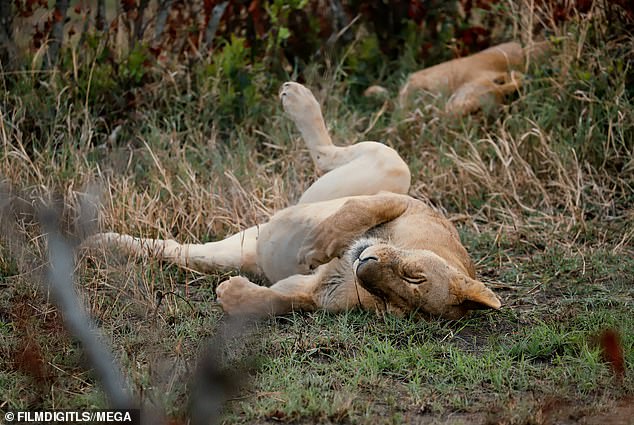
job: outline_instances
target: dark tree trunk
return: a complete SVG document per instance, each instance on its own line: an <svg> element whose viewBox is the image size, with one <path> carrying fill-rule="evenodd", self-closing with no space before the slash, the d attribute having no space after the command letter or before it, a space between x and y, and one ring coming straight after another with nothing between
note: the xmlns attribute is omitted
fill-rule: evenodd
<svg viewBox="0 0 634 425"><path fill-rule="evenodd" d="M167 18L173 2L173 0L160 0L159 3L155 26L154 43L158 43L161 39L167 20Z"/></svg>
<svg viewBox="0 0 634 425"><path fill-rule="evenodd" d="M105 0L98 0L97 2L97 6L95 22L96 29L100 31L104 31L106 28L106 23Z"/></svg>
<svg viewBox="0 0 634 425"><path fill-rule="evenodd" d="M59 51L62 45L64 33L63 32L69 0L57 0L53 14L54 22L49 37L49 45L47 54L45 58L44 69L50 69L57 65Z"/></svg>
<svg viewBox="0 0 634 425"><path fill-rule="evenodd" d="M223 2L218 4L214 7L212 11L212 15L209 20L208 24L206 28L204 40L204 48L209 49L212 45L214 37L226 8L229 3L227 0Z"/></svg>
<svg viewBox="0 0 634 425"><path fill-rule="evenodd" d="M150 0L141 0L137 10L137 15L134 21L134 42L141 42L145 28L143 24L144 18L143 20L145 10Z"/></svg>
<svg viewBox="0 0 634 425"><path fill-rule="evenodd" d="M15 46L13 39L12 22L13 24L13 15L12 0L0 0L0 64L3 70L12 69L17 59L15 56L17 52Z"/></svg>

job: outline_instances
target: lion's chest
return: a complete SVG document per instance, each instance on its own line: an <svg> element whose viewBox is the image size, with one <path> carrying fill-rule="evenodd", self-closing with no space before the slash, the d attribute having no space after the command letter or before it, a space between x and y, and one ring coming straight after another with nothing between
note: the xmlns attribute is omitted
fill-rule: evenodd
<svg viewBox="0 0 634 425"><path fill-rule="evenodd" d="M306 268L300 266L297 260L298 253L307 234L344 204L346 198L316 203L302 204L285 209L275 214L262 230L258 237L257 248L257 264L269 280L273 283L295 274L301 274L309 272Z"/></svg>

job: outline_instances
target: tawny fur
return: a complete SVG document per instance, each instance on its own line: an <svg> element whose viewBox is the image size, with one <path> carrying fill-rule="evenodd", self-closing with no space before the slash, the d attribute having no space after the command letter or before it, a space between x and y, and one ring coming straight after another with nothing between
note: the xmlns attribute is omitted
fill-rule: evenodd
<svg viewBox="0 0 634 425"><path fill-rule="evenodd" d="M547 51L549 43L543 42L534 44L529 48L524 48L517 42L509 42L494 46L472 55L445 62L410 74L399 93L399 106L404 109L411 105L417 94L428 93L436 96L441 95L446 98L445 111L452 115L465 115L481 109L501 104L505 96L519 90L522 85L524 71L528 61L537 59ZM372 86L365 91L368 96L381 91L379 86Z"/></svg>
<svg viewBox="0 0 634 425"><path fill-rule="evenodd" d="M378 142L364 142L346 147L335 147L328 134L319 104L310 91L300 84L289 82L282 86L280 96L284 109L300 130L317 168L327 172L311 185L297 204L275 213L269 221L217 242L202 244L180 244L174 241L139 238L115 233L105 233L94 236L89 243L115 246L130 254L163 259L203 272L224 268L233 268L264 275L273 285L269 287L259 286L240 276L233 277L217 286L217 298L226 313L258 316L282 314L292 311L324 309L335 312L357 307L400 314L415 312L450 318L461 317L469 308L500 308L500 300L475 277L474 267L453 226L448 220L418 200L406 195L410 182L410 173L406 164L394 150Z"/></svg>

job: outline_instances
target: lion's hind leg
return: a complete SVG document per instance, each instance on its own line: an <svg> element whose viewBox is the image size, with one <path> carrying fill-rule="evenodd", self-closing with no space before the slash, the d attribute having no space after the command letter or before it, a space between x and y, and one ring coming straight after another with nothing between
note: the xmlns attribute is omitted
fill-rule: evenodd
<svg viewBox="0 0 634 425"><path fill-rule="evenodd" d="M102 233L92 236L83 244L88 247L109 247L120 250L126 254L148 258L154 258L174 263L182 267L205 273L220 269L237 269L251 273L259 273L257 262L256 247L259 228L255 226L220 241L201 244L181 244L173 240L167 240L135 237L128 235L116 233Z"/></svg>
<svg viewBox="0 0 634 425"><path fill-rule="evenodd" d="M300 199L298 203L311 203L348 196L376 194L380 191L389 191L397 193L407 193L410 186L410 171L407 165L395 150L383 144L375 142L363 142L344 147L338 147L333 144L325 124L320 106L310 90L302 85L294 82L287 82L282 85L280 95L284 109L300 131L316 167L327 174L322 176L309 187Z"/></svg>
<svg viewBox="0 0 634 425"><path fill-rule="evenodd" d="M308 188L301 197L298 203L310 203L350 196L373 195L381 191L405 194L409 191L411 176L408 166L392 148L375 142L363 142L344 148L338 148L336 161L337 167L323 175Z"/></svg>

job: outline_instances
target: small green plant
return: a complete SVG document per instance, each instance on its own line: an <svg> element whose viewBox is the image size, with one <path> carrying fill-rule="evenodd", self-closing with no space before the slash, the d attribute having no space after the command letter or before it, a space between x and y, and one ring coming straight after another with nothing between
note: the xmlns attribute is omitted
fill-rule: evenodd
<svg viewBox="0 0 634 425"><path fill-rule="evenodd" d="M213 107L220 117L231 122L239 121L246 116L258 115L260 101L262 97L260 90L267 88L262 86L263 65L251 62L251 49L246 46L244 38L232 35L230 40L224 43L216 54L212 57L211 62L199 76L201 87L206 90L210 89L217 94L213 102Z"/></svg>
<svg viewBox="0 0 634 425"><path fill-rule="evenodd" d="M269 38L267 45L266 51L270 53L276 52L279 48L283 46L286 41L291 35L289 28L286 26L288 22L289 16L293 11L301 10L305 8L309 1L307 0L293 0L289 1L279 0L274 0L270 3L265 4L265 8L272 25L273 31L273 36Z"/></svg>
<svg viewBox="0 0 634 425"><path fill-rule="evenodd" d="M127 57L121 64L119 69L120 77L125 85L139 85L145 78L152 64L151 56L146 48L142 44L137 43L127 56Z"/></svg>

